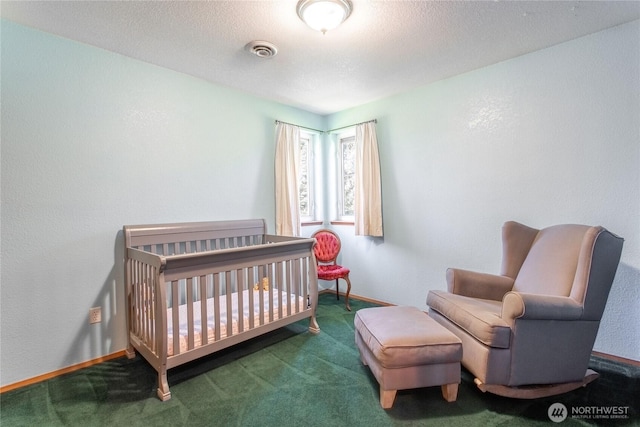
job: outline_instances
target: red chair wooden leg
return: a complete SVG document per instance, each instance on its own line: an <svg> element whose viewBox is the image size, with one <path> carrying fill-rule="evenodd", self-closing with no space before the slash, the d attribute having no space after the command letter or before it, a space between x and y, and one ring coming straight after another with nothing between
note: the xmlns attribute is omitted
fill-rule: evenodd
<svg viewBox="0 0 640 427"><path fill-rule="evenodd" d="M339 299L339 285L338 280L340 279L336 279L336 295L338 301Z"/></svg>
<svg viewBox="0 0 640 427"><path fill-rule="evenodd" d="M351 308L349 304L349 296L351 288L351 285L350 280L348 275L347 274L344 278L347 283L347 290L345 298L346 302L346 309L351 312Z"/></svg>

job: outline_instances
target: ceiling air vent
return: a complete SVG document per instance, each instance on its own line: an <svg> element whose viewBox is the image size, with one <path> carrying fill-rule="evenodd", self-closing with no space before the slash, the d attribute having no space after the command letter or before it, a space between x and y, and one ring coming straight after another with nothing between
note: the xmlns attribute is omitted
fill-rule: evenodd
<svg viewBox="0 0 640 427"><path fill-rule="evenodd" d="M252 41L245 46L245 50L256 55L257 56L263 58L268 58L272 57L276 55L278 50L275 45L266 41Z"/></svg>

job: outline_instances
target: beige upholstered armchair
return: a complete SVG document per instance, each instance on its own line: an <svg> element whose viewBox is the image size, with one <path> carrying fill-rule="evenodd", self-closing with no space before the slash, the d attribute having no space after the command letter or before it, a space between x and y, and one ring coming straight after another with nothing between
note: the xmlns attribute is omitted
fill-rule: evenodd
<svg viewBox="0 0 640 427"><path fill-rule="evenodd" d="M463 351L462 364L476 377L475 382L481 390L505 396L521 398L535 398L563 393L585 385L597 378L598 374L588 369L588 363L608 295L618 266L624 240L603 228L580 225L559 225L539 230L514 222L506 222L502 231L503 255L500 276L457 269L447 269L447 291L430 291L427 298L430 316L450 330L462 340Z"/></svg>

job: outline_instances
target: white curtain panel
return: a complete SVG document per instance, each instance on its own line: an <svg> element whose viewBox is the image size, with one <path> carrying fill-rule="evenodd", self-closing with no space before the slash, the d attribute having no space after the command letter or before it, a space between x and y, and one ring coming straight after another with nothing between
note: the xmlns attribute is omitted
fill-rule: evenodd
<svg viewBox="0 0 640 427"><path fill-rule="evenodd" d="M355 168L355 202L354 206L355 222L355 235L375 236L379 237L383 236L382 206L380 167L375 121L356 125L356 138L355 143L356 147Z"/></svg>
<svg viewBox="0 0 640 427"><path fill-rule="evenodd" d="M276 210L276 234L287 236L301 236L299 205L298 174L299 164L298 155L299 127L292 125L278 122L276 126L275 182Z"/></svg>

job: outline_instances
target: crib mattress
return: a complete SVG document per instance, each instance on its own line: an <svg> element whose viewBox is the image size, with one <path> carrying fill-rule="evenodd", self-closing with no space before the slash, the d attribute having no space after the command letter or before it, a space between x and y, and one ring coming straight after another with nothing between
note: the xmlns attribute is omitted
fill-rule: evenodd
<svg viewBox="0 0 640 427"><path fill-rule="evenodd" d="M279 320L279 307L282 306L283 317L295 313L296 305L302 310L305 306L303 297L297 297L293 295L287 296L286 292L280 292L277 288L270 291L246 290L242 293L243 313L243 330L249 329L249 319L253 316L254 328L260 326L260 292L264 292L263 297L263 324L269 323L269 292L271 292L273 303L273 320ZM232 330L231 336L239 333L239 322L238 293L232 293L232 325L228 325L227 306L227 297L218 297L218 305L213 298L207 298L207 318L206 322L207 340L210 344L215 338L215 328L216 304L220 320L220 339L228 336L227 330ZM187 304L179 305L179 336L180 354L188 350ZM193 302L194 348L200 347L202 343L202 318L200 301ZM174 355L173 311L170 307L167 311L168 327L168 337L167 343L169 356ZM253 292L253 307L249 306L249 292Z"/></svg>

